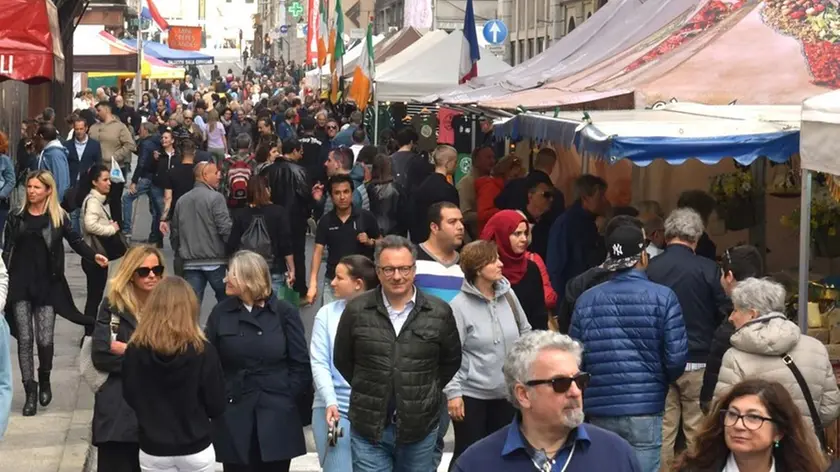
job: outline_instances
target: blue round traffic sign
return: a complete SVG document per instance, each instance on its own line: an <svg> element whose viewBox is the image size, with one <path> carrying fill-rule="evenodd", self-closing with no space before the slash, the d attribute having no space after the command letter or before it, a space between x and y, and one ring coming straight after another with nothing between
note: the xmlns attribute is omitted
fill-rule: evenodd
<svg viewBox="0 0 840 472"><path fill-rule="evenodd" d="M303 31L302 31L305 36L308 35L308 24L303 26Z"/></svg>
<svg viewBox="0 0 840 472"><path fill-rule="evenodd" d="M491 44L496 45L503 43L508 35L508 29L504 23L501 20L495 19L487 22L483 28L483 35L486 41Z"/></svg>
<svg viewBox="0 0 840 472"><path fill-rule="evenodd" d="M288 31L288 25L281 25L279 28L280 33L285 35Z"/></svg>

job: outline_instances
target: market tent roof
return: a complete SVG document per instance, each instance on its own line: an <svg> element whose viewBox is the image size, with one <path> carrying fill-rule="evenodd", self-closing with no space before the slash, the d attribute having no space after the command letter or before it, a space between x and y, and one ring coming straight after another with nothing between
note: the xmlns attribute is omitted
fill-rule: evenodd
<svg viewBox="0 0 840 472"><path fill-rule="evenodd" d="M61 44L57 10L52 0L3 0L0 11L0 60L0 81L13 80L34 84L50 81L64 82L65 62Z"/></svg>
<svg viewBox="0 0 840 472"><path fill-rule="evenodd" d="M394 55L390 58L381 64L377 64L375 73L377 79L406 64L416 59L432 46L441 41L447 37L447 33L441 30L434 30L425 34L419 39L399 53Z"/></svg>
<svg viewBox="0 0 840 472"><path fill-rule="evenodd" d="M738 2L731 0L701 0L692 12L667 25L649 38L606 60L568 76L554 80L538 88L510 94L504 97L478 101L480 105L494 108L547 107L571 104L568 93L592 92L603 93L620 90L633 90L637 107L673 99L714 104L740 103L745 104L801 104L804 99L840 86L840 68L834 66L840 53L836 44L816 39L821 35L836 35L823 17L827 11L812 18L812 22L794 20L782 12L783 4L749 0ZM666 3L683 0L665 0Z"/></svg>
<svg viewBox="0 0 840 472"><path fill-rule="evenodd" d="M364 41L360 41L354 46L345 52L344 59L344 69L346 73L348 70L352 71L353 70L348 68L348 63L359 58L364 48L363 47ZM316 79L319 75L324 76L328 76L331 74L330 67L330 56L328 53L327 58L327 63L321 68L316 68L306 72L305 76L311 80ZM383 34L372 36L374 46L380 43L385 37Z"/></svg>
<svg viewBox="0 0 840 472"><path fill-rule="evenodd" d="M144 56L141 73L143 78L163 80L168 79L172 80L185 78L186 73L185 68L168 64L158 59L148 56ZM136 78L136 69L127 69L120 71L102 70L88 73L88 78L116 77L123 78Z"/></svg>
<svg viewBox="0 0 840 472"><path fill-rule="evenodd" d="M195 51L178 50L172 49L165 45L154 41L143 41L143 53L170 64L185 65L210 64L214 64L214 57ZM137 43L135 38L122 39L124 43L136 49Z"/></svg>
<svg viewBox="0 0 840 472"><path fill-rule="evenodd" d="M455 31L441 40L434 43L407 63L386 69L387 65L397 59L398 56L383 65L382 70L376 70L376 99L380 101L403 101L416 100L429 94L457 84L459 78L460 52L464 34L460 31ZM510 66L484 48L478 63L478 74L491 74L510 69ZM410 48L403 52L409 52Z"/></svg>
<svg viewBox="0 0 840 472"><path fill-rule="evenodd" d="M838 137L840 133L840 91L833 91L804 100L802 109L801 140L800 146L801 164L802 169L828 173L834 175L840 175L840 141Z"/></svg>
<svg viewBox="0 0 840 472"><path fill-rule="evenodd" d="M672 164L681 164L691 157L707 164L714 164L725 158L731 157L745 166L762 155L775 162L784 162L799 151L799 132L800 106L714 106L691 103L674 103L655 110L633 110L578 112L560 112L557 117L530 113L521 114L495 124L496 135L519 139L524 137L553 142L567 147L574 146L580 154L614 162L620 159L628 159L638 166L646 166L656 159L662 159Z"/></svg>
<svg viewBox="0 0 840 472"><path fill-rule="evenodd" d="M110 72L136 70L137 66L137 57L136 50L128 46L103 30L101 25L79 25L74 32L73 41L74 45L73 52L74 57L73 64L74 72L87 72L91 71Z"/></svg>
<svg viewBox="0 0 840 472"><path fill-rule="evenodd" d="M388 35L380 42L374 46L374 64L380 64L402 51L421 38L424 34L410 26L399 30L390 35ZM350 75L356 66L358 60L358 56L351 61L345 61L345 75Z"/></svg>
<svg viewBox="0 0 840 472"><path fill-rule="evenodd" d="M503 73L479 76L467 83L428 97L426 101L440 99L449 103L474 103L504 96L513 92L530 89L552 80L572 75L617 55L623 51L649 38L654 34L671 23L685 17L694 9L701 0L665 0L661 1L625 0L611 0L571 32L553 44L543 52Z"/></svg>

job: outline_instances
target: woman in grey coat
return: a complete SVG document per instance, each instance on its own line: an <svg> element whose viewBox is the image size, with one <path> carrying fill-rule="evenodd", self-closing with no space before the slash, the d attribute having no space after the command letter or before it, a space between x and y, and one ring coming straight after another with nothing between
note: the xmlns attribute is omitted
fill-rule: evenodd
<svg viewBox="0 0 840 472"><path fill-rule="evenodd" d="M502 274L502 266L495 243L481 240L466 245L461 251L460 264L465 277L460 293L450 302L457 325L462 346L462 360L460 369L444 389L448 402L448 409L455 431L455 446L451 464L455 463L459 455L474 443L509 424L516 411L506 399L505 382L501 367L507 353L521 334L531 331L531 327L509 282Z"/></svg>

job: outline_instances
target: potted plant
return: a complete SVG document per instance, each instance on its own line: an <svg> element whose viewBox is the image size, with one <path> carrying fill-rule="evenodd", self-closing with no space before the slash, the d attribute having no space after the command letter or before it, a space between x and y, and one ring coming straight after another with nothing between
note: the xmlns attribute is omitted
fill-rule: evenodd
<svg viewBox="0 0 840 472"><path fill-rule="evenodd" d="M840 257L840 204L831 194L828 188L815 182L812 196L810 224L811 228L811 242L814 255L818 257ZM793 228L799 228L800 220L800 209L796 208L790 215L783 216L781 221L783 225Z"/></svg>
<svg viewBox="0 0 840 472"><path fill-rule="evenodd" d="M717 213L724 222L727 230L734 231L746 229L756 225L757 219L753 197L754 191L753 178L748 169L736 169L735 171L719 174L711 178L710 193L717 201Z"/></svg>

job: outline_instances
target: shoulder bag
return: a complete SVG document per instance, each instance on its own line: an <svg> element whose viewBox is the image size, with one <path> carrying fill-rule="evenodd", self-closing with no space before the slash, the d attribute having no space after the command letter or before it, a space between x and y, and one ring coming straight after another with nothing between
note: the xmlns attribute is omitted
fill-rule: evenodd
<svg viewBox="0 0 840 472"><path fill-rule="evenodd" d="M107 380L110 373L99 371L94 365L92 359L92 336L86 336L84 337L79 357L79 371L83 379L91 388L95 394ZM111 314L110 328L112 335L116 333L120 324L120 320L117 315Z"/></svg>
<svg viewBox="0 0 840 472"><path fill-rule="evenodd" d="M828 451L825 430L816 407L809 387L802 374L789 354L783 354L782 359L795 378L802 392L810 413L816 435L823 451Z"/></svg>
<svg viewBox="0 0 840 472"><path fill-rule="evenodd" d="M512 311L514 318L519 334L523 333L522 332L522 328L520 318L520 312L517 307L517 303L513 300L513 296L509 290L504 296Z"/></svg>
<svg viewBox="0 0 840 472"><path fill-rule="evenodd" d="M97 254L101 254L108 258L108 260L113 261L123 257L127 251L129 246L124 234L120 228L114 235L108 236L101 236L90 233L87 234L91 237L91 247ZM85 199L82 210L82 221L84 221L84 216L88 202L94 196ZM103 209L110 220L110 215L103 204Z"/></svg>

